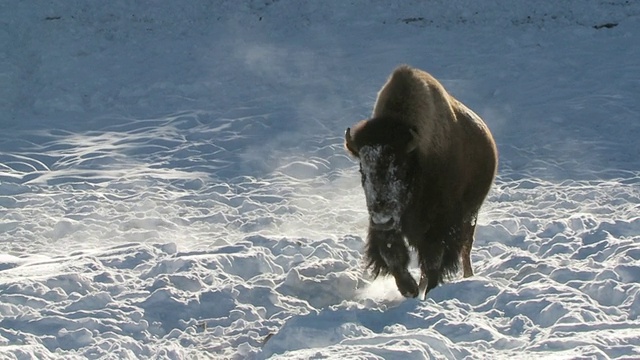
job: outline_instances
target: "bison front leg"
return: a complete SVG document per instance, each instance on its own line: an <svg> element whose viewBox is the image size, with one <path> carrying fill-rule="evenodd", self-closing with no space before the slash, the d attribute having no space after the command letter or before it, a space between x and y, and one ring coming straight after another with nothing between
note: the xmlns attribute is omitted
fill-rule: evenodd
<svg viewBox="0 0 640 360"><path fill-rule="evenodd" d="M430 290L434 288L439 284L438 280L441 276L439 271L434 269L426 269L422 268L420 282L418 286L420 298L422 301L426 300L427 294Z"/></svg>
<svg viewBox="0 0 640 360"><path fill-rule="evenodd" d="M367 250L368 266L373 269L374 276L378 276L380 273L393 275L395 279L397 287L401 294L406 297L416 297L418 294L418 285L409 272L408 269L410 258L408 249L401 234L395 230L385 231L370 229Z"/></svg>
<svg viewBox="0 0 640 360"><path fill-rule="evenodd" d="M425 300L428 292L439 285L442 280L445 266L445 258L448 238L452 226L448 225L442 225L438 226L431 226L419 241L414 241L417 245L418 254L420 261L421 277L419 287L419 291L422 300Z"/></svg>
<svg viewBox="0 0 640 360"><path fill-rule="evenodd" d="M430 261L421 261L421 276L419 286L419 293L422 301L426 300L427 293L432 289L439 285L440 281L442 277L442 272L440 268L442 261L442 255L438 249L435 254L431 254Z"/></svg>

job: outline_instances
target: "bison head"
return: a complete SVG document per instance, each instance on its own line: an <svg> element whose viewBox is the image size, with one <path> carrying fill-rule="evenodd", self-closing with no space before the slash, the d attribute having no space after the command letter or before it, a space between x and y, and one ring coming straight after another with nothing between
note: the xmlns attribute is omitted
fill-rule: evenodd
<svg viewBox="0 0 640 360"><path fill-rule="evenodd" d="M383 119L374 119L358 123L354 128L353 134L349 127L345 134L345 146L350 153L359 160L362 185L365 193L367 206L370 218L370 226L377 230L386 230L399 229L402 215L411 195L412 172L415 171L415 158L413 153L417 146L418 140L416 132L412 129L401 124Z"/></svg>

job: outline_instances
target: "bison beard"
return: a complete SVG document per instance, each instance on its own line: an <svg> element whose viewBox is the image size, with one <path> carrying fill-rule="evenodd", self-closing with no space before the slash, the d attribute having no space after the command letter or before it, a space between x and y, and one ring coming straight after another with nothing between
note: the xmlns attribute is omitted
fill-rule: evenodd
<svg viewBox="0 0 640 360"><path fill-rule="evenodd" d="M434 226L428 230L425 235L426 241L408 244L400 231L394 230L381 231L370 228L368 234L366 250L367 268L371 269L374 278L380 275L393 275L398 289L404 297L417 297L422 290L426 294L444 280L444 278L458 271L459 265L459 258L461 251L465 251L465 240L469 238L469 234L475 226L471 219L463 224L455 225ZM422 273L419 286L408 271L410 256L408 245L418 250L421 271ZM465 277L472 276L470 263L464 265Z"/></svg>
<svg viewBox="0 0 640 360"><path fill-rule="evenodd" d="M366 251L366 256L368 260L367 266L372 269L374 276L383 275L393 275L396 281L396 285L403 296L410 297L416 297L418 294L418 285L408 271L407 267L410 260L409 251L400 232L394 230L384 231L378 231L374 230L369 232L368 237L368 243Z"/></svg>
<svg viewBox="0 0 640 360"><path fill-rule="evenodd" d="M474 113L448 94L439 82L425 72L405 66L397 68L379 92L372 118L360 122L345 132L345 147L350 154L359 159L370 220L366 251L367 266L376 278L380 274L394 276L399 291L406 297L415 297L428 292L449 276L456 273L461 262L465 278L473 275L470 258L478 212L492 184L497 169L497 152L492 136L483 121ZM408 271L411 249L417 250L421 272L419 285Z"/></svg>

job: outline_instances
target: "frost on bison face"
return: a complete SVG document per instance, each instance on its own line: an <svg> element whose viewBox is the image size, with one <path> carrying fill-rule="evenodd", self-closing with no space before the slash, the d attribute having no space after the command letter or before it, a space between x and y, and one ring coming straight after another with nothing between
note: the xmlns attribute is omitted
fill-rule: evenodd
<svg viewBox="0 0 640 360"><path fill-rule="evenodd" d="M370 225L373 229L384 230L399 229L401 222L401 216L404 210L404 206L410 196L408 182L409 182L408 165L403 159L395 154L391 147L383 145L367 145L360 148L360 168L362 185L365 193L367 207L370 219Z"/></svg>

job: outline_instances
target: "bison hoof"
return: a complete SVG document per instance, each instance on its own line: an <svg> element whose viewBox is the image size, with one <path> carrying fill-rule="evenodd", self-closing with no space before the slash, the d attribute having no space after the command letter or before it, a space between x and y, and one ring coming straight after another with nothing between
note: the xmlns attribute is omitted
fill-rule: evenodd
<svg viewBox="0 0 640 360"><path fill-rule="evenodd" d="M403 296L408 297L414 298L418 296L419 292L418 285L411 275L407 272L403 274L395 277L398 289Z"/></svg>

